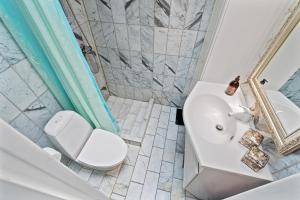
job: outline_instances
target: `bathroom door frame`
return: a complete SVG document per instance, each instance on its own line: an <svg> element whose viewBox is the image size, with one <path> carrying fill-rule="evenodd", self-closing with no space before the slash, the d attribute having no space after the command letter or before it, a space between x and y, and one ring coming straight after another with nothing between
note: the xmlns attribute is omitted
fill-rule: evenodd
<svg viewBox="0 0 300 200"><path fill-rule="evenodd" d="M58 200L62 199L71 200L105 200L107 199L104 194L89 185L69 169L61 163L52 158L51 156L38 146L5 122L0 117L0 199L13 200L17 199L40 200L41 195L46 200Z"/></svg>

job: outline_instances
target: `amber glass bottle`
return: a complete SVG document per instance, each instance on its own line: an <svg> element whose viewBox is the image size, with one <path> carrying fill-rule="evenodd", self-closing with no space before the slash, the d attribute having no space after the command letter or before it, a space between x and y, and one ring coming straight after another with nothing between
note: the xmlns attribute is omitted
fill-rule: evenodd
<svg viewBox="0 0 300 200"><path fill-rule="evenodd" d="M239 86L239 84L240 76L237 76L234 80L230 82L225 92L226 94L231 96L234 95L234 94L238 88Z"/></svg>

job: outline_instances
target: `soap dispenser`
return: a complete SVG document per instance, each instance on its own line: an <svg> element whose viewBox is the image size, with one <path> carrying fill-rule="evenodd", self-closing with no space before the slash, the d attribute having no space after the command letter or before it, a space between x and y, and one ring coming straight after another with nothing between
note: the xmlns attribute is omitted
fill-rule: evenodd
<svg viewBox="0 0 300 200"><path fill-rule="evenodd" d="M239 84L240 76L237 76L234 80L230 82L226 90L225 91L226 94L231 96L234 95L234 94L238 88L239 86Z"/></svg>

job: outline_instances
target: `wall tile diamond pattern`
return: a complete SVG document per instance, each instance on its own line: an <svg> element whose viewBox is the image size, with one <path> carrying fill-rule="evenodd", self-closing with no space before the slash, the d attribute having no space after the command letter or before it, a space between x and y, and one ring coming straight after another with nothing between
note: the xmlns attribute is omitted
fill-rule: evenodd
<svg viewBox="0 0 300 200"><path fill-rule="evenodd" d="M91 28L93 33L109 88L112 94L120 97L146 101L153 97L157 103L174 106L182 107L186 97L193 86L191 82L201 50L210 16L211 16L214 0L100 0L84 0L86 10Z"/></svg>

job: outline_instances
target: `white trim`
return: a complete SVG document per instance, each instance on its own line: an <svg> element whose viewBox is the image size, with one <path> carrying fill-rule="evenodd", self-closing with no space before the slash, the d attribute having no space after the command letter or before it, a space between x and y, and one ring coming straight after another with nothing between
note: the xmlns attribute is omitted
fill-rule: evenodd
<svg viewBox="0 0 300 200"><path fill-rule="evenodd" d="M207 32L205 36L205 40L203 46L203 50L201 56L202 58L199 60L203 60L204 64L202 72L200 76L200 80L202 80L206 72L207 66L208 61L210 60L212 51L213 51L216 39L222 25L224 17L226 13L229 3L230 0L216 0L215 3Z"/></svg>
<svg viewBox="0 0 300 200"><path fill-rule="evenodd" d="M69 169L61 163L52 158L51 156L1 119L0 120L0 178L1 184L5 182L17 184L21 187L25 187L28 189L33 189L41 193L53 196L59 199L86 200L98 200L107 199L103 194L92 187L82 180ZM0 192L3 192L0 188ZM0 194L1 197L4 194Z"/></svg>

